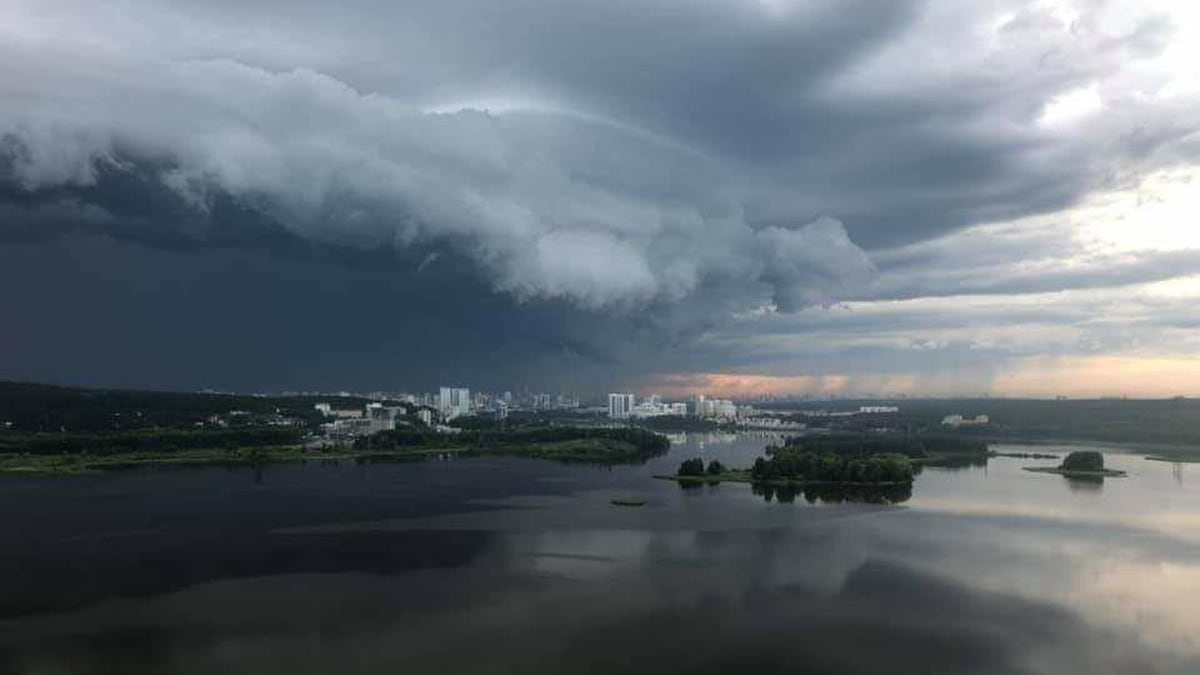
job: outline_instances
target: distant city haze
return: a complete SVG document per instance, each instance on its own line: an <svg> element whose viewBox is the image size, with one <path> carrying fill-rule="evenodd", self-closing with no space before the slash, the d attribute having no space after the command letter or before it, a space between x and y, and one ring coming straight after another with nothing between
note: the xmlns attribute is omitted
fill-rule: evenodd
<svg viewBox="0 0 1200 675"><path fill-rule="evenodd" d="M809 376L782 376L715 374L693 374L661 377L650 389L671 396L687 396L697 393L738 398L769 396L848 397L907 397L1004 396L1018 398L1052 398L1058 396L1089 398L1120 396L1135 398L1167 398L1177 396L1200 396L1200 360L1189 359L1098 357L1052 359L1037 358L1014 362L988 382L948 375L845 376L841 375Z"/></svg>

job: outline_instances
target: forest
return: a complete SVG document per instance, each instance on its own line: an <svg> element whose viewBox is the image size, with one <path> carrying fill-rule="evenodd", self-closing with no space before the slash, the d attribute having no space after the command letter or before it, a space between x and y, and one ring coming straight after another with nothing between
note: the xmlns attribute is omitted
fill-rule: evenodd
<svg viewBox="0 0 1200 675"><path fill-rule="evenodd" d="M356 439L354 449L360 451L388 451L451 448L479 452L562 460L601 463L639 462L666 453L670 446L669 440L664 436L639 428L605 428L562 426L545 426L541 427L521 427L506 430L492 429L466 430L456 434L441 434L427 431L407 430L384 431Z"/></svg>
<svg viewBox="0 0 1200 675"><path fill-rule="evenodd" d="M302 424L313 427L324 419L314 408L314 403L331 401L330 397L288 396L260 396L224 394L76 388L21 382L0 382L0 430L15 433L95 433L170 428L174 429L191 428L215 415L224 415L233 410L244 411L250 415L278 415L299 420ZM339 397L334 400L337 408L360 409L369 401L360 398Z"/></svg>

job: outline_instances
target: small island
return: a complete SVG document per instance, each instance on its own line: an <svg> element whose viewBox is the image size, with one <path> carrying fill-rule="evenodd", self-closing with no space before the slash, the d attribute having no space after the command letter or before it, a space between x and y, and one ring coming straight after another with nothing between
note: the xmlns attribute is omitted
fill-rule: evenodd
<svg viewBox="0 0 1200 675"><path fill-rule="evenodd" d="M729 469L715 459L706 465L701 458L688 459L682 463L677 474L655 478L675 481L685 488L706 484L715 485L725 481L750 484L754 492L768 501L777 500L781 503L791 503L800 495L811 504L818 500L826 503L859 502L886 504L899 504L911 496L914 466L907 456L896 454L825 454L801 449L801 445L768 448L768 458L757 458L751 469Z"/></svg>
<svg viewBox="0 0 1200 675"><path fill-rule="evenodd" d="M701 458L685 459L676 475L655 477L662 479L674 480L682 484L715 483L726 481L782 486L827 485L853 485L874 486L907 485L912 483L914 473L913 464L906 455L892 453L880 454L866 454L850 453L838 454L817 452L800 445L788 445L783 447L768 447L766 458L758 457L751 469L729 469L714 459L706 466Z"/></svg>
<svg viewBox="0 0 1200 675"><path fill-rule="evenodd" d="M990 455L986 442L940 435L879 434L830 434L817 436L788 437L781 446L772 445L765 448L765 458L758 458L750 469L728 469L716 461L705 466L700 459L687 460L676 475L656 477L686 484L717 483L725 481L782 486L824 485L877 486L911 485L915 474L927 466L985 465Z"/></svg>
<svg viewBox="0 0 1200 675"><path fill-rule="evenodd" d="M1025 471L1056 474L1071 478L1078 478L1091 479L1109 477L1124 477L1127 472L1105 468L1102 452L1094 451L1074 451L1069 453L1058 467L1023 467Z"/></svg>

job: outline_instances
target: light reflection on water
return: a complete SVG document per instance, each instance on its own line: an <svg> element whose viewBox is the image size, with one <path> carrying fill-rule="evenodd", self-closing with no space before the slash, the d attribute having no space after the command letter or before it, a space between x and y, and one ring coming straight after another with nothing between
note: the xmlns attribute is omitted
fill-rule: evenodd
<svg viewBox="0 0 1200 675"><path fill-rule="evenodd" d="M1200 497L1190 467L1145 461L1138 455L1106 454L1106 464L1130 474L1083 488L1059 476L1021 471L1055 461L994 457L986 467L922 471L904 505L767 503L746 485L726 484L688 491L650 477L693 455L745 467L771 439L756 434L691 436L645 466L600 468L489 458L402 465L269 467L256 483L247 472L214 470L130 474L64 483L25 479L0 483L0 498L17 505L0 515L0 599L0 672L425 672L739 672L745 670L831 672L1200 673ZM613 507L616 496L643 496L645 508ZM1075 447L1011 447L1001 451L1064 453Z"/></svg>

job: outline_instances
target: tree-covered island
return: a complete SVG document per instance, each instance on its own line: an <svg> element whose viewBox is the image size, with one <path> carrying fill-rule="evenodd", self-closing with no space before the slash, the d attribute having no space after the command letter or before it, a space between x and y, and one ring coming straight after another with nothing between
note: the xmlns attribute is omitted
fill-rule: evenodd
<svg viewBox="0 0 1200 675"><path fill-rule="evenodd" d="M1103 454L1097 451L1074 451L1069 453L1058 467L1024 467L1024 470L1039 473L1049 473L1061 475L1070 478L1078 478L1091 479L1109 477L1125 477L1127 472L1105 468Z"/></svg>
<svg viewBox="0 0 1200 675"><path fill-rule="evenodd" d="M759 457L750 469L728 469L715 460L706 467L700 458L685 460L676 475L658 477L676 480L682 484L717 483L725 481L776 485L840 484L851 485L886 485L909 484L913 481L913 464L907 457L897 454L850 456L807 452L785 448L774 453L768 458Z"/></svg>
<svg viewBox="0 0 1200 675"><path fill-rule="evenodd" d="M728 469L715 459L706 465L701 458L685 459L676 475L657 477L676 481L684 488L727 481L750 484L755 494L762 496L765 501L793 502L800 497L809 502L839 503L847 501L888 504L901 503L910 497L915 465L908 457L896 453L856 455L819 453L794 446L769 449L770 456L757 458L751 469Z"/></svg>
<svg viewBox="0 0 1200 675"><path fill-rule="evenodd" d="M676 481L683 487L730 482L749 483L756 494L768 501L791 502L799 498L812 502L836 503L846 501L888 504L898 504L911 497L913 479L923 466L951 466L985 464L991 455L985 442L959 437L935 435L928 436L892 434L830 434L826 435L787 438L782 446L768 446L750 468L731 469L714 460L706 465L699 457L684 461L675 475L655 477Z"/></svg>
<svg viewBox="0 0 1200 675"><path fill-rule="evenodd" d="M914 474L923 466L986 462L990 454L986 443L978 440L944 436L830 434L819 436L787 438L782 446L769 445L751 468L743 469L727 469L714 461L706 467L700 459L685 461L676 475L662 477L690 483L730 481L764 483L911 484Z"/></svg>

